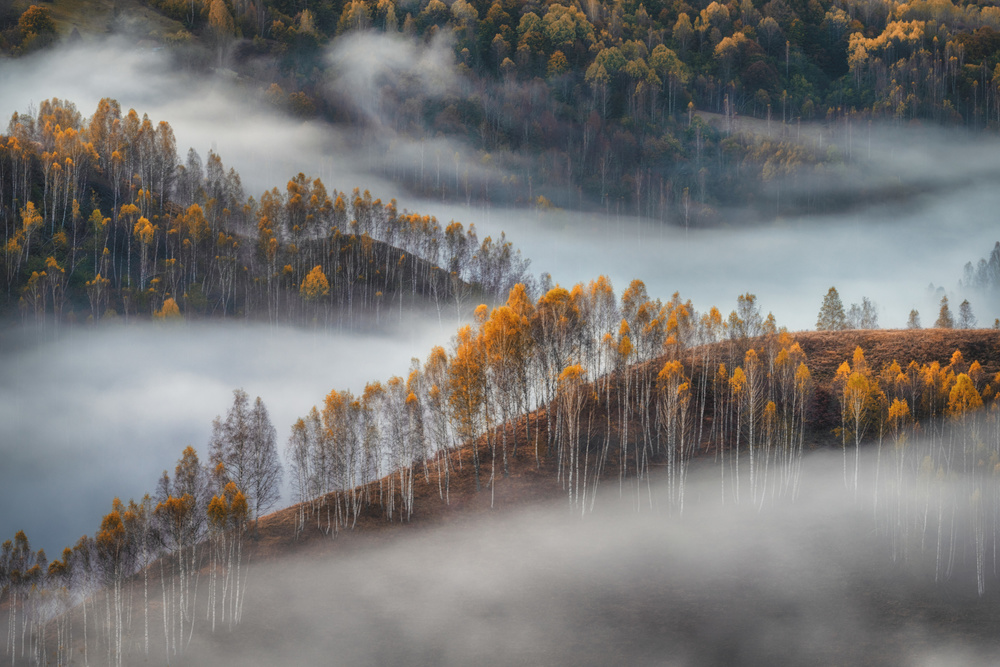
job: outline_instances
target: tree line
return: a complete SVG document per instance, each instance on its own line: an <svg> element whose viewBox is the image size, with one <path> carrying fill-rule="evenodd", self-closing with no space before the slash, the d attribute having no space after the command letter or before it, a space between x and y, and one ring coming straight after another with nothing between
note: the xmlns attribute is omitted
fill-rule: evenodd
<svg viewBox="0 0 1000 667"><path fill-rule="evenodd" d="M205 163L192 148L180 165L172 129L166 121L155 123L131 109L125 114L116 101L105 98L88 120L70 102L53 99L42 102L36 114L13 114L6 135L0 135L0 218L4 288L0 308L38 322L97 321L110 316L232 316L271 321L298 321L352 327L422 304L461 312L470 298L496 298L527 277L527 262L505 237L480 239L474 226L452 221L444 226L433 217L398 210L395 201L384 202L365 191L329 192L320 179L298 174L281 190L274 188L257 198L246 197L239 175L210 150Z"/></svg>
<svg viewBox="0 0 1000 667"><path fill-rule="evenodd" d="M209 447L210 462L202 464L194 447L185 448L172 476L165 470L153 494L124 503L116 497L93 537L83 536L74 546L63 550L62 558L50 561L42 548L34 552L24 531L0 545L0 593L9 602L4 653L15 663L73 665L81 654L86 665L91 659L111 665L125 665L134 656L167 660L183 654L198 624L215 633L217 625L231 629L241 618L248 577L251 551L248 544L257 520L279 501L283 470L275 443L276 434L263 401L258 396L252 405L246 392L237 389L225 419L216 418ZM207 599L198 600L204 588Z"/></svg>
<svg viewBox="0 0 1000 667"><path fill-rule="evenodd" d="M355 527L360 515L407 522L421 511L414 488L422 484L447 505L457 469L474 478L477 491L490 494L515 465L532 465L551 474L572 514L593 511L600 489L631 499L637 510L655 504L683 512L691 461L714 460L721 504L764 507L797 497L804 452L825 438L815 433L819 384L836 413L835 437L842 450L844 487L857 498L874 489L877 522L899 557L926 558L933 544L936 576L945 579L974 560L980 594L995 575L993 540L1000 521L1000 489L993 474L1000 457L996 403L1000 381L956 351L947 362L870 365L860 346L831 378L815 378L803 348L769 316L763 316L755 294L742 294L727 318L714 307L700 314L676 293L667 303L649 296L642 281L635 280L618 296L605 276L567 288L552 284L536 299L523 284L515 285L503 306L477 308L474 322L459 329L449 348L434 347L424 362L414 359L407 374L369 383L360 396L335 389L293 425L284 451L296 505L296 537L311 523L331 537ZM119 665L131 653L180 655L196 628L238 623L244 598L253 524L276 500L282 472L274 430L262 401L237 390L227 415L214 421L209 466L202 466L193 447L185 450L172 476L165 472L154 495L126 504L116 500L96 532L49 564L43 552L32 552L23 532L0 548L0 582L10 602L7 654L37 663L66 660L65 647L82 645ZM867 442L875 449L874 486L867 486L860 453ZM948 485L959 478L977 485L971 500ZM915 509L906 490L914 488L927 501ZM664 482L665 496L654 497L653 479ZM974 533L963 531L968 516L975 516ZM141 586L143 603L133 609Z"/></svg>

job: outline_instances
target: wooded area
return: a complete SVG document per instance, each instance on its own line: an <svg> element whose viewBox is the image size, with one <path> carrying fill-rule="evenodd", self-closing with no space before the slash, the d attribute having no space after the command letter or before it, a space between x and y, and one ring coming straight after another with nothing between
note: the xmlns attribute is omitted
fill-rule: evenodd
<svg viewBox="0 0 1000 667"><path fill-rule="evenodd" d="M450 504L452 480L464 479L492 505L497 487L517 468L545 470L572 515L592 512L601 489L614 489L636 507L683 512L691 462L714 462L721 504L764 509L796 498L804 453L819 444L842 448L843 485L848 494L875 494L877 529L891 541L893 557L924 559L932 552L934 579L946 580L972 562L980 596L996 581L994 542L1000 526L1000 492L993 475L1000 458L1000 427L995 406L1000 378L995 335L990 332L822 332L792 336L761 315L755 295L745 294L725 320L715 307L701 315L677 294L667 303L649 297L641 281L633 281L619 298L604 277L568 290L556 285L534 303L517 284L504 306L477 309L477 323L460 329L450 349L434 348L424 363L415 360L407 375L370 383L360 397L336 389L294 425L286 449L297 505L284 542L293 545L305 531L334 538L364 522L408 522L422 513L417 497ZM185 450L172 478L165 472L154 499L114 503L93 539L86 537L55 562L32 550L23 532L3 545L0 567L9 606L7 653L33 663L68 661L67 649L104 652L117 665L129 654L181 654L195 627L238 622L258 517L268 508L281 473L273 430L263 404L238 390L225 419L216 419L209 466L202 466L193 448ZM945 362L926 358L949 343L986 354L985 366L956 350ZM891 356L924 339L928 346L904 366ZM862 449L868 443L878 453L874 471L862 472ZM150 609L163 624L163 640L150 640ZM160 578L161 599L150 598L149 581ZM653 498L652 480L665 484L666 497ZM141 583L143 603L133 619L133 603ZM201 606L197 607L202 574L208 581ZM916 508L910 493L927 500ZM860 344L871 344L872 362Z"/></svg>
<svg viewBox="0 0 1000 667"><path fill-rule="evenodd" d="M101 320L110 317L236 317L273 322L299 322L353 329L401 318L404 309L422 308L461 315L473 299L500 298L517 282L526 279L527 262L505 237L479 239L474 226L453 221L445 226L432 217L397 210L395 201L384 203L367 191L329 192L321 181L298 173L282 191L275 187L256 198L245 196L239 175L210 150L205 163L193 148L179 165L173 131L166 121L155 123L133 110L123 113L116 100L104 99L88 120L70 102L53 99L42 102L36 116L14 114L6 135L0 135L0 215L5 289L0 294L0 314L17 312L40 325Z"/></svg>

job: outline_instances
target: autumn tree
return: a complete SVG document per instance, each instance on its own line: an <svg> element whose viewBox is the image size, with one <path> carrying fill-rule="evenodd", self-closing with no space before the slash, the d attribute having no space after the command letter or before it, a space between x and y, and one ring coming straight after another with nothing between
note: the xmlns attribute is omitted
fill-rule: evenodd
<svg viewBox="0 0 1000 667"><path fill-rule="evenodd" d="M212 0L209 9L209 24L217 49L218 67L222 67L224 63L225 52L234 37L235 28L233 18L228 9L224 0Z"/></svg>
<svg viewBox="0 0 1000 667"><path fill-rule="evenodd" d="M855 462L853 480L853 487L857 493L859 477L860 444L869 428L878 421L877 409L880 399L884 399L884 394L865 359L863 350L859 346L854 350L853 363L849 366L845 361L838 370L834 382L837 389L842 411L842 444L846 444L846 438L850 435L855 442ZM845 485L847 482L846 459L846 445L844 451L844 467Z"/></svg>
<svg viewBox="0 0 1000 667"><path fill-rule="evenodd" d="M179 308L174 298L170 297L165 300L160 308L154 312L154 319L166 321L179 320L183 318Z"/></svg>
<svg viewBox="0 0 1000 667"><path fill-rule="evenodd" d="M56 27L51 15L49 8L36 5L31 5L21 15L18 20L18 27L26 41L30 40L33 37L50 37L56 34Z"/></svg>
<svg viewBox="0 0 1000 667"><path fill-rule="evenodd" d="M665 363L657 377L657 422L666 436L666 449L668 480L668 491L672 503L683 509L687 459L691 455L688 439L688 408L691 396L691 386L680 361L674 360Z"/></svg>
<svg viewBox="0 0 1000 667"><path fill-rule="evenodd" d="M208 502L207 511L210 537L214 547L212 556L213 560L209 584L209 607L211 611L212 629L214 633L217 613L219 611L222 622L228 622L230 630L239 619L247 581L242 573L243 539L249 517L249 508L246 498L233 482L229 482Z"/></svg>
<svg viewBox="0 0 1000 667"><path fill-rule="evenodd" d="M496 401L500 407L502 428L502 449L503 471L505 477L509 475L507 438L508 424L512 421L526 394L527 371L531 356L532 341L529 321L527 315L517 313L513 308L505 305L493 310L483 326L483 338L487 365L491 379L490 386L495 389Z"/></svg>
<svg viewBox="0 0 1000 667"><path fill-rule="evenodd" d="M480 487L480 465L477 439L479 435L486 390L486 370L479 336L468 325L461 328L457 334L454 351L448 367L448 375L450 406L458 435L461 441L473 445L473 460L477 491Z"/></svg>
<svg viewBox="0 0 1000 667"><path fill-rule="evenodd" d="M954 319L950 310L947 296L943 296L940 303L939 314L934 326L938 328L950 329L954 328Z"/></svg>
<svg viewBox="0 0 1000 667"><path fill-rule="evenodd" d="M213 423L213 433L210 445L211 460L214 465L222 464L228 481L234 482L247 498L253 520L257 521L263 513L274 505L280 496L280 484L282 476L282 467L277 453L276 440L276 431L269 418L266 407L260 397L256 398L251 409L248 396L241 388L233 391L234 399L224 422L218 416Z"/></svg>
<svg viewBox="0 0 1000 667"><path fill-rule="evenodd" d="M108 662L117 665L123 664L124 637L123 626L123 613L125 604L122 586L126 579L131 574L136 554L136 544L126 530L126 510L120 500L115 497L112 511L102 519L100 528L95 537L96 550L100 567L114 600L107 601L109 606L107 623L110 640L108 644Z"/></svg>
<svg viewBox="0 0 1000 667"><path fill-rule="evenodd" d="M971 329L976 327L976 319L973 313L972 308L968 300L964 299L960 305L959 311L958 328L963 329Z"/></svg>
<svg viewBox="0 0 1000 667"><path fill-rule="evenodd" d="M580 431L580 420L582 408L587 399L589 391L586 381L586 372L580 364L565 366L558 378L558 390L559 408L564 426L563 430L564 436L557 445L557 463L560 477L568 494L570 506L575 507L586 501L587 442L581 442ZM581 456L584 460L583 471L580 464Z"/></svg>

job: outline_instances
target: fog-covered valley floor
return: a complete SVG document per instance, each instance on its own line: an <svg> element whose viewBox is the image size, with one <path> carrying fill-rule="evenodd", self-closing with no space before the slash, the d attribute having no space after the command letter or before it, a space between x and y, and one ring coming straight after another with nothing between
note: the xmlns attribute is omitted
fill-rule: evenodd
<svg viewBox="0 0 1000 667"><path fill-rule="evenodd" d="M761 508L719 504L718 469L706 465L692 473L687 507L681 517L663 510L657 500L665 490L643 484L638 512L630 484L621 500L615 483L606 484L595 513L581 519L558 503L429 528L402 528L371 543L331 549L331 556L290 557L253 566L242 624L231 633L199 631L180 664L312 665L320 663L362 665L513 664L801 665L806 664L993 665L1000 655L994 627L1000 616L996 590L979 599L966 578L936 586L923 554L893 563L886 540L875 533L870 500L854 501L839 476L839 453L807 457L799 499Z"/></svg>

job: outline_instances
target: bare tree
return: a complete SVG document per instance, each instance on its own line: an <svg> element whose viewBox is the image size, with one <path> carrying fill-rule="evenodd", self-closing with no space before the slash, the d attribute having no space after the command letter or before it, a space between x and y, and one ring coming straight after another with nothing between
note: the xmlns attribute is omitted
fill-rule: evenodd
<svg viewBox="0 0 1000 667"><path fill-rule="evenodd" d="M283 470L277 453L276 431L271 422L266 407L260 397L255 398L254 406L250 408L248 395L241 388L233 391L234 401L223 423L218 416L213 424L213 434L210 446L212 463L216 465L223 464L227 480L234 482L247 497L254 521L275 504L280 496L280 486Z"/></svg>

